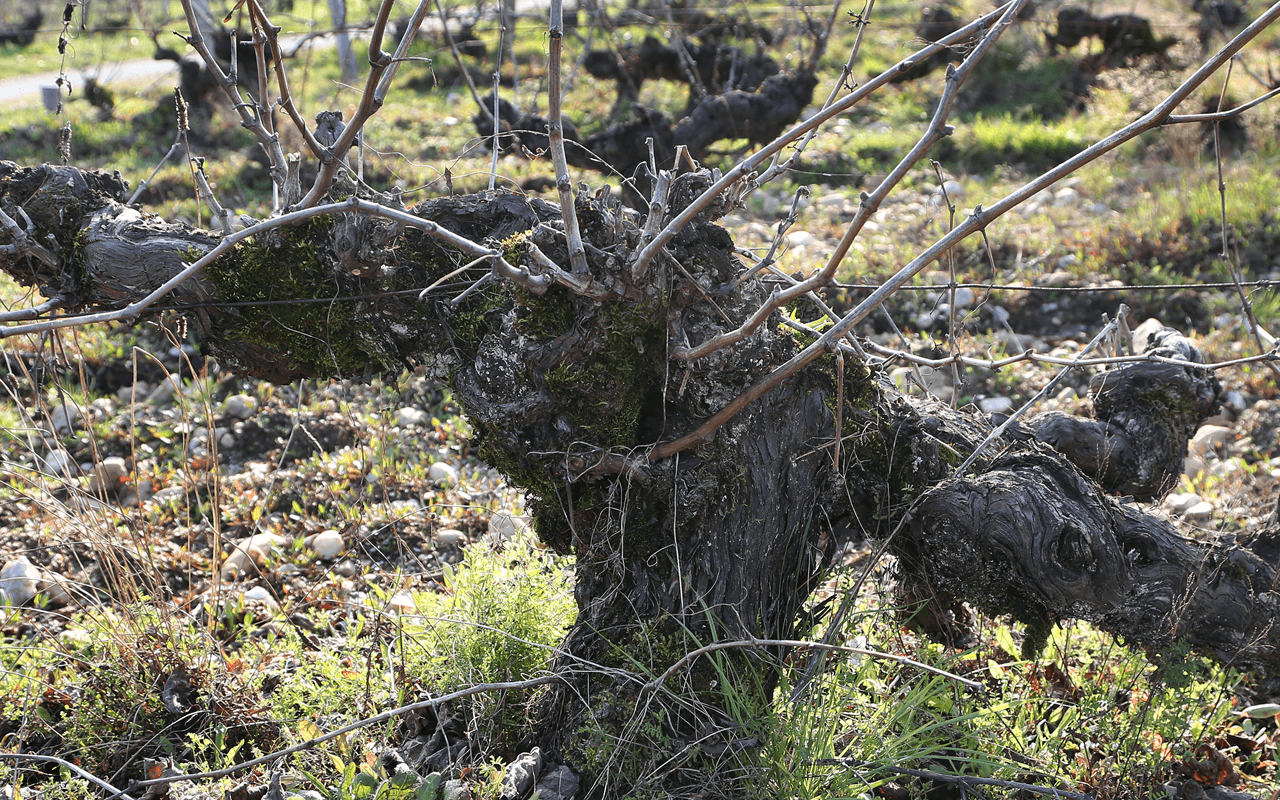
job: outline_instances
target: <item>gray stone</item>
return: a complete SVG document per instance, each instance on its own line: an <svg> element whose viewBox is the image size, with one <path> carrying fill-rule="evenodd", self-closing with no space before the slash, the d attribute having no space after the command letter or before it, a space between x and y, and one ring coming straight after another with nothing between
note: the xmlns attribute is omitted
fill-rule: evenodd
<svg viewBox="0 0 1280 800"><path fill-rule="evenodd" d="M246 394L236 394L227 398L224 405L224 414L240 420L247 420L257 410L258 402L256 398Z"/></svg>
<svg viewBox="0 0 1280 800"><path fill-rule="evenodd" d="M64 478L71 477L78 468L68 452L60 448L49 451L43 460L42 470L45 474L53 477Z"/></svg>
<svg viewBox="0 0 1280 800"><path fill-rule="evenodd" d="M140 402L144 400L150 389L149 385L142 381L140 381L131 386L123 386L118 389L116 393L117 399L124 403Z"/></svg>
<svg viewBox="0 0 1280 800"><path fill-rule="evenodd" d="M980 410L986 414L1007 414L1013 410L1013 402L1010 398L1002 396L983 398L978 404Z"/></svg>
<svg viewBox="0 0 1280 800"><path fill-rule="evenodd" d="M56 433L64 435L72 432L81 415L79 407L69 401L54 406L50 411L49 416L50 425Z"/></svg>
<svg viewBox="0 0 1280 800"><path fill-rule="evenodd" d="M148 403L160 404L168 402L178 393L181 388L181 379L173 375L166 375L157 385L146 398Z"/></svg>
<svg viewBox="0 0 1280 800"><path fill-rule="evenodd" d="M530 751L519 756L507 767L503 778L501 796L502 800L523 800L533 788L543 765L543 758L540 748L536 747Z"/></svg>
<svg viewBox="0 0 1280 800"><path fill-rule="evenodd" d="M1184 512L1183 517L1186 521L1194 523L1205 523L1212 519L1214 508L1211 504L1205 501L1201 501L1190 507Z"/></svg>
<svg viewBox="0 0 1280 800"><path fill-rule="evenodd" d="M1165 500L1165 505L1173 512L1179 514L1185 513L1188 509L1202 502L1202 498L1197 494L1193 493L1172 493Z"/></svg>
<svg viewBox="0 0 1280 800"><path fill-rule="evenodd" d="M577 793L579 786L579 778L569 767L562 765L550 771L539 780L536 787L538 800L571 800Z"/></svg>
<svg viewBox="0 0 1280 800"><path fill-rule="evenodd" d="M91 494L97 495L105 493L109 497L114 496L119 492L128 476L128 470L125 460L120 457L110 457L105 459L96 466L90 479L89 490Z"/></svg>

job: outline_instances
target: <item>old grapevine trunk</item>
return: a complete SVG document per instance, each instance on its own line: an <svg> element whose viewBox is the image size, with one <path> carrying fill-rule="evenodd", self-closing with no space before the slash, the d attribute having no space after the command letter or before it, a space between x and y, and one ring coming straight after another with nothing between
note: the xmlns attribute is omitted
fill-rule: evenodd
<svg viewBox="0 0 1280 800"><path fill-rule="evenodd" d="M662 253L642 283L632 282L628 261L643 237L614 202L597 198L578 203L590 272L549 288L489 280L491 258L475 262L420 230L348 212L262 232L225 254L172 298L211 353L236 372L275 381L418 365L453 386L477 433L481 455L529 492L539 535L556 549L577 554L579 615L554 666L565 679L540 704L535 738L562 760L602 779L607 794L699 782L700 764L750 747L751 734L725 715L716 688L730 672L764 694L772 677L747 655L697 661L674 679L687 700L677 702L642 685L698 643L733 636L785 637L826 560L833 526L850 525L891 540L909 580L920 589L1016 616L1039 627L1069 617L1088 619L1135 642L1157 648L1178 638L1228 658L1275 661L1275 564L1232 542L1200 543L1102 493L1127 463L1142 465L1142 485L1161 492L1190 432L1213 408L1216 385L1204 371L1177 365L1177 375L1132 369L1133 392L1120 369L1099 381L1105 420L1043 419L1012 428L966 476L954 469L991 430L988 421L900 396L849 355L842 373L828 354L767 393L700 446L651 461L649 446L687 434L802 345L777 319L730 348L688 364L667 357L670 343L697 343L737 326L772 290L765 279L734 280L741 272L728 233L708 219L696 220ZM0 210L32 220L25 245L0 249L0 268L74 308L113 308L148 291L214 245L214 237L121 206L124 186L112 176L50 166L26 168L0 161ZM411 212L475 242L488 241L533 274L569 260L555 205L500 192L427 201ZM702 172L677 177L667 218L709 181ZM1170 333L1156 344L1177 355L1185 341ZM1061 446L1079 466L1044 444ZM1143 433L1153 418L1161 436Z"/></svg>

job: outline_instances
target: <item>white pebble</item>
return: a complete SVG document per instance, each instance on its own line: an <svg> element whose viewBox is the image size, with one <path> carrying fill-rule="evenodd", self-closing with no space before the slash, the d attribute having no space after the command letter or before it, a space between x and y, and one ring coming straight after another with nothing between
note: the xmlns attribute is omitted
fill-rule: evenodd
<svg viewBox="0 0 1280 800"><path fill-rule="evenodd" d="M528 523L522 518L504 512L494 513L490 519L488 527L488 533L490 537L502 541L511 540L529 529Z"/></svg>
<svg viewBox="0 0 1280 800"><path fill-rule="evenodd" d="M23 606L37 595L42 577L41 571L25 557L20 557L6 563L0 570L0 592L12 606Z"/></svg>
<svg viewBox="0 0 1280 800"><path fill-rule="evenodd" d="M221 575L224 580L232 579L253 566L261 566L270 555L287 544L287 539L281 535L270 533L259 533L251 536L237 545L233 551L225 558L221 566Z"/></svg>
<svg viewBox="0 0 1280 800"><path fill-rule="evenodd" d="M426 412L416 408L410 407L400 408L396 413L395 427L409 427L417 425L423 422L427 417Z"/></svg>
<svg viewBox="0 0 1280 800"><path fill-rule="evenodd" d="M243 597L245 601L254 601L263 603L272 611L279 611L279 604L271 594L269 590L262 586L258 586L250 589L244 593Z"/></svg>
<svg viewBox="0 0 1280 800"><path fill-rule="evenodd" d="M1197 430L1190 444L1190 452L1202 459L1214 455L1217 446L1227 443L1232 437L1232 430L1226 426L1205 425Z"/></svg>
<svg viewBox="0 0 1280 800"><path fill-rule="evenodd" d="M1172 493L1164 501L1166 506L1172 511L1179 514L1184 513L1188 509L1202 502L1202 498L1196 493Z"/></svg>
<svg viewBox="0 0 1280 800"><path fill-rule="evenodd" d="M1080 198L1080 194L1075 188L1067 187L1057 191L1054 195L1054 205L1059 207L1078 204Z"/></svg>
<svg viewBox="0 0 1280 800"><path fill-rule="evenodd" d="M444 547L461 547L467 544L468 540L467 534L461 530L453 529L444 529L436 532L435 539L437 546Z"/></svg>
<svg viewBox="0 0 1280 800"><path fill-rule="evenodd" d="M150 499L159 504L163 504L172 501L184 501L186 497L186 490L184 487L176 486L162 489L154 493Z"/></svg>
<svg viewBox="0 0 1280 800"><path fill-rule="evenodd" d="M341 534L336 529L330 529L306 538L306 546L315 552L320 558L331 559L343 553L345 549L345 542Z"/></svg>
<svg viewBox="0 0 1280 800"><path fill-rule="evenodd" d="M458 469L445 462L438 461L432 464L429 469L428 478L434 483L442 486L449 487L456 485L459 479L459 474Z"/></svg>

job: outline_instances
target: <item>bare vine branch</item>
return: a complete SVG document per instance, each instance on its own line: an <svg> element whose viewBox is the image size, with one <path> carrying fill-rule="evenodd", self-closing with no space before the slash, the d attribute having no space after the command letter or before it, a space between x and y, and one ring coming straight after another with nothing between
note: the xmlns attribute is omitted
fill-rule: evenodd
<svg viewBox="0 0 1280 800"><path fill-rule="evenodd" d="M656 446L649 454L651 459L664 458L709 440L716 430L735 416L744 408L832 348L837 340L856 325L927 266L965 238L984 229L996 219L1040 191L1140 134L1169 123L1173 110L1251 40L1280 18L1280 1L1270 7L1153 109L1138 119L1000 199L989 209L976 206L967 218L888 279L811 345L758 381L693 431L677 439Z"/></svg>

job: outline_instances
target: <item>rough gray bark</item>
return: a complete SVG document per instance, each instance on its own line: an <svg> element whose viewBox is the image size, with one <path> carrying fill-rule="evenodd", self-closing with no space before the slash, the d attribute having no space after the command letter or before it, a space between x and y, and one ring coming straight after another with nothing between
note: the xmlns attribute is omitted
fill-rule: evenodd
<svg viewBox="0 0 1280 800"><path fill-rule="evenodd" d="M994 443L970 476L954 477L955 466L990 432L989 423L931 403L910 401L863 367L848 364L840 387L832 357L820 359L762 397L701 446L658 461L646 458L647 448L689 432L801 346L777 319L741 343L688 365L666 360L668 337L676 332L695 344L741 323L768 295L761 281L731 282L740 272L729 233L707 220L696 221L676 237L642 284L632 284L626 258L643 240L618 209L587 198L577 208L598 300L555 286L542 295L496 281L455 304L448 301L489 271L484 264L420 301L417 292L464 264L463 256L421 232L374 219L316 220L256 236L216 262L181 298L193 332L230 370L277 381L417 363L451 385L476 430L479 453L529 492L538 532L551 547L576 553L578 617L556 666L565 679L543 699L534 735L549 755L590 775L610 770L612 792L698 785L698 763L733 754L737 737L715 709L714 672L703 662L687 678L705 704L646 719L662 731L649 744L691 753L685 760L616 761L606 745L635 728L643 681L686 652L689 636L703 642L727 636L785 637L829 554L820 548L834 525L847 523L891 539L909 584L1033 623L1082 617L1145 647L1160 648L1180 638L1207 653L1241 661L1277 662L1275 567L1229 540L1203 543L1104 495L1098 484L1024 428ZM56 268L0 248L0 268L78 307L117 307L130 289L139 296L211 244L210 234L160 222L120 205L124 186L113 176L48 166L26 169L0 161L0 207L12 216L21 205L57 260ZM560 264L569 262L556 206L514 194L496 192L426 201L410 212L477 241L500 242L508 260L538 269L533 247ZM1175 404L1187 413L1165 431L1176 450L1212 403L1213 386L1198 369L1185 369L1185 380L1158 384L1169 394L1155 406L1123 403L1152 393L1121 390L1127 380L1152 381L1148 363L1111 372L1099 381L1108 436L1135 435L1129 422ZM835 407L843 401L841 470L834 471ZM692 196L682 182L706 180L697 174L676 179L670 197ZM1146 483L1159 489L1166 474L1158 457ZM265 300L310 299L327 302L258 307ZM581 667L582 659L614 669L607 674ZM710 747L705 726L727 732Z"/></svg>

